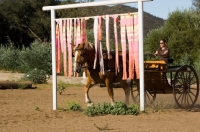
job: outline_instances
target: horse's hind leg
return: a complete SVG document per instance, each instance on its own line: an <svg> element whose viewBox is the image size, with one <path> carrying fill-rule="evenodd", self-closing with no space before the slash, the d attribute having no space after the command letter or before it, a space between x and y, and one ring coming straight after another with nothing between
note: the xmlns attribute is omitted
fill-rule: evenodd
<svg viewBox="0 0 200 132"><path fill-rule="evenodd" d="M114 105L114 94L113 89L112 82L110 78L106 78L106 80L105 81L108 92L109 95L111 99L111 105Z"/></svg>
<svg viewBox="0 0 200 132"><path fill-rule="evenodd" d="M129 103L130 89L128 86L127 81L126 80L122 80L121 82L120 80L120 84L124 91L125 95L125 103L128 107Z"/></svg>

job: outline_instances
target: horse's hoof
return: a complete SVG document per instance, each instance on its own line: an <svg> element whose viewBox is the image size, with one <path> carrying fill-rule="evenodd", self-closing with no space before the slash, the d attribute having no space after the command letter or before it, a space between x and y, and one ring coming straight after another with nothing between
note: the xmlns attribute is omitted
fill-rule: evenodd
<svg viewBox="0 0 200 132"><path fill-rule="evenodd" d="M92 103L91 100L87 100L84 102L88 103Z"/></svg>
<svg viewBox="0 0 200 132"><path fill-rule="evenodd" d="M93 105L92 101L91 103L87 103L87 107L92 106Z"/></svg>

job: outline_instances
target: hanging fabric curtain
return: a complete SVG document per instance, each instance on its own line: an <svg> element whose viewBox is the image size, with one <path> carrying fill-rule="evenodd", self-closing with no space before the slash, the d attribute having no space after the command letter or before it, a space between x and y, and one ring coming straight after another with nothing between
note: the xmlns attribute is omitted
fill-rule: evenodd
<svg viewBox="0 0 200 132"><path fill-rule="evenodd" d="M108 15L88 17L77 18L73 18L59 19L55 21L57 22L56 29L56 46L57 52L56 50L57 65L56 69L57 73L61 73L61 55L60 51L62 51L63 55L64 71L64 75L69 77L73 75L72 68L72 49L71 45L72 43L76 45L83 42L87 42L86 21L93 17L94 21L93 29L94 33L95 55L94 64L93 68L96 69L97 59L97 55L99 58L100 70L103 75L104 73L104 67L101 40L102 42L102 18L105 18L106 34L106 46L108 55L108 59L112 59L110 52L110 17L113 18L114 24L114 28L115 50L115 74L117 75L120 69L119 66L118 43L118 38L117 25L119 15L120 17L120 27L122 51L123 69L123 80L128 78L133 79L134 77L134 70L136 73L136 78L139 78L139 52L138 43L139 45L138 36L138 14L136 13L132 14L120 14ZM126 62L127 56L128 55L129 59L129 75L126 70L127 68ZM127 54L127 48L128 46L128 53L130 54ZM75 68L75 62L74 65ZM67 41L66 39L67 36Z"/></svg>

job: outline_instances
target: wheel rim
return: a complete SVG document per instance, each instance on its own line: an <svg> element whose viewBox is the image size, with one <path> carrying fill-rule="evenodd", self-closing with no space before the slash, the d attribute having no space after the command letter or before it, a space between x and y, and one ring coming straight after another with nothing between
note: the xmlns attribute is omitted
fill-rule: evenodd
<svg viewBox="0 0 200 132"><path fill-rule="evenodd" d="M144 97L145 104L148 104L146 105L151 104L155 101L156 95L154 92L153 94L148 92L147 90L144 91L145 97L144 95L145 99ZM132 99L134 103L139 104L140 102L140 96L139 89L137 87L133 87L131 93Z"/></svg>
<svg viewBox="0 0 200 132"><path fill-rule="evenodd" d="M187 66L183 66L178 70L177 71L174 77L173 92L175 101L180 108L188 109L189 108L193 107L197 100L199 92L199 82L198 77L193 67L186 65Z"/></svg>

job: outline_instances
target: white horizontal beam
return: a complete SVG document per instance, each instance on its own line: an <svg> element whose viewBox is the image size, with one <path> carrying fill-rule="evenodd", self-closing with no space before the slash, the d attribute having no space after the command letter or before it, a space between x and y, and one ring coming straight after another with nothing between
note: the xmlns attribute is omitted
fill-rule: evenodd
<svg viewBox="0 0 200 132"><path fill-rule="evenodd" d="M148 1L154 1L152 0L110 0L108 1L102 1L92 2L86 3L70 4L65 5L49 6L45 6L41 9L44 11L51 10L51 9L55 10L68 9L73 8L88 7L96 6L111 5L120 4L133 3L141 1L143 2Z"/></svg>

